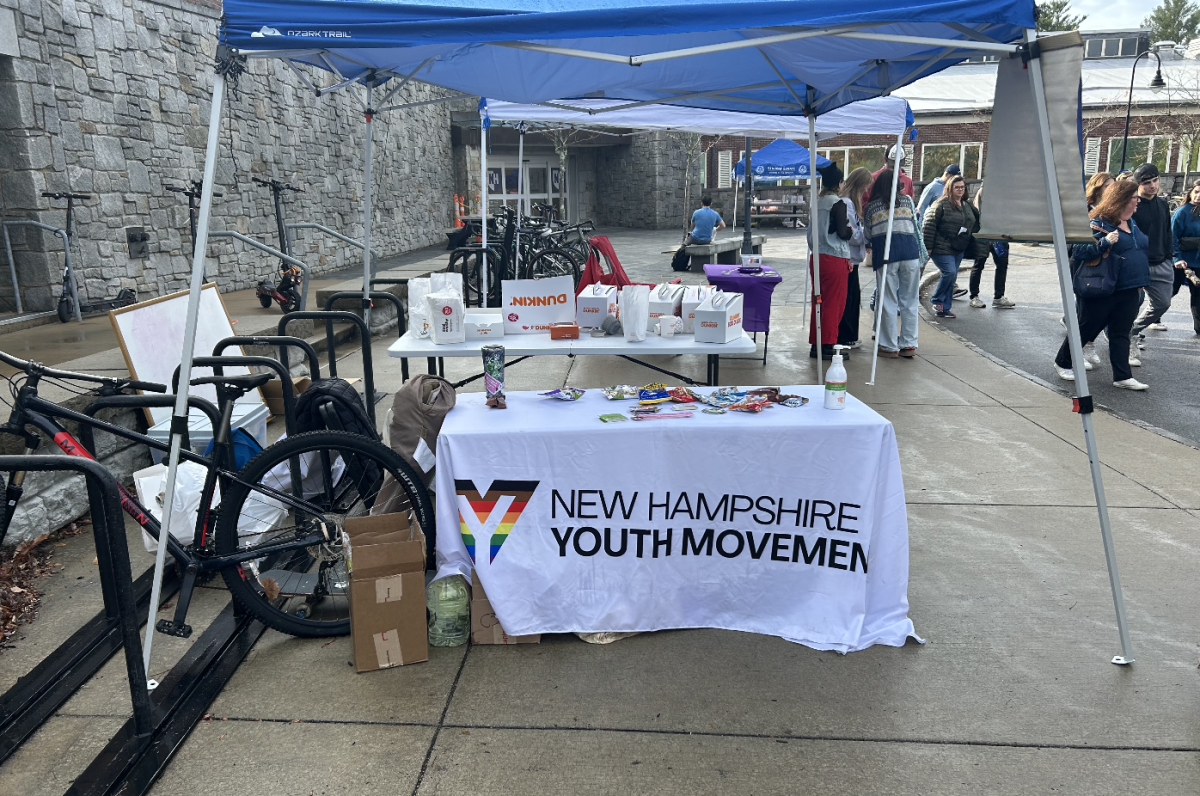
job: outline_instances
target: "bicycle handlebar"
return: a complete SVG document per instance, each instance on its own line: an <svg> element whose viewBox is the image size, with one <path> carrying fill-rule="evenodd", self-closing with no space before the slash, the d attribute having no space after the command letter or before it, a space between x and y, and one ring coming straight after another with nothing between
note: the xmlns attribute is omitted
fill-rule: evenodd
<svg viewBox="0 0 1200 796"><path fill-rule="evenodd" d="M14 357L0 350L0 361L28 374L32 370L36 370L42 375L47 377L92 383L141 390L145 392L166 393L167 389L165 385L126 378L104 377L54 369L45 367L38 363Z"/></svg>
<svg viewBox="0 0 1200 796"><path fill-rule="evenodd" d="M92 198L92 195L88 194L79 194L67 192L42 192L41 196L55 200L66 199L86 200Z"/></svg>
<svg viewBox="0 0 1200 796"><path fill-rule="evenodd" d="M194 189L183 186L164 185L164 188L170 192L182 193L182 194L194 197L199 197L201 193L201 189L198 187ZM223 192L213 191L213 197L219 197L223 196Z"/></svg>
<svg viewBox="0 0 1200 796"><path fill-rule="evenodd" d="M281 190L287 190L295 192L306 192L301 187L294 186L289 183L282 183L273 179L263 179L256 177L252 177L252 181L261 185L274 188L277 187Z"/></svg>

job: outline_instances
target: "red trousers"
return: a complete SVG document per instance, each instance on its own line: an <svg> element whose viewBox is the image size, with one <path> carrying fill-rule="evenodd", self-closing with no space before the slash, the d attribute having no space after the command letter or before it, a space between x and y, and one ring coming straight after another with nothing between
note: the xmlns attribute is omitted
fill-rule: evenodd
<svg viewBox="0 0 1200 796"><path fill-rule="evenodd" d="M822 254L820 261L821 340L824 347L838 343L838 329L845 307L851 263L848 259ZM810 318L810 329L809 340L810 344L816 344L816 301L814 300ZM811 254L809 260L809 275L811 280L813 271Z"/></svg>

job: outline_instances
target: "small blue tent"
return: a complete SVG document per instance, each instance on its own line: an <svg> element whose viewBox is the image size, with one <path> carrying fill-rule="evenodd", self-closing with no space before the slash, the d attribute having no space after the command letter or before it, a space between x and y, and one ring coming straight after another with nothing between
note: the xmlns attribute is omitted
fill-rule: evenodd
<svg viewBox="0 0 1200 796"><path fill-rule="evenodd" d="M777 139L759 150L752 153L751 160L754 180L806 179L810 177L808 150L790 139ZM734 171L739 180L743 177L745 166L744 158L736 164ZM818 154L817 161L817 169L823 168L832 162Z"/></svg>

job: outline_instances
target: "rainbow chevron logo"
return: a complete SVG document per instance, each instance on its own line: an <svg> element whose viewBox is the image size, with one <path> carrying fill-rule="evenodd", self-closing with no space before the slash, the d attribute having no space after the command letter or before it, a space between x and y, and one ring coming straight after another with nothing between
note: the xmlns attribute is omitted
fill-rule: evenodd
<svg viewBox="0 0 1200 796"><path fill-rule="evenodd" d="M493 481L488 491L481 495L471 480L455 480L455 486L459 501L460 527L463 540L472 561L476 561L477 537L487 537L489 563L494 560L515 524L520 517L540 482L536 481Z"/></svg>

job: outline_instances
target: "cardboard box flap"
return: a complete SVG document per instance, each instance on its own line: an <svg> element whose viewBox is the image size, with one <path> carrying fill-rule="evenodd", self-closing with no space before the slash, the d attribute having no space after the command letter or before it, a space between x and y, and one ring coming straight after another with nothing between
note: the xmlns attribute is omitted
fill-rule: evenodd
<svg viewBox="0 0 1200 796"><path fill-rule="evenodd" d="M420 530L410 525L406 515L395 513L373 516L349 518L345 521L343 541L346 548L347 568L353 580L360 581L410 572L423 572L426 564L425 539Z"/></svg>

